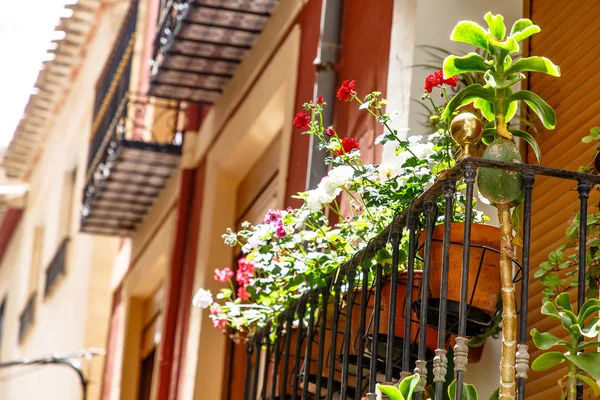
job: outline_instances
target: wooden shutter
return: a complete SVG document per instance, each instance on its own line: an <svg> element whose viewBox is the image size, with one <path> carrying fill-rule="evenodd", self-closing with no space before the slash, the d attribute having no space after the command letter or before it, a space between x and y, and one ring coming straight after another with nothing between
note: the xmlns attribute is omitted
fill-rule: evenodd
<svg viewBox="0 0 600 400"><path fill-rule="evenodd" d="M542 165L571 170L589 163L592 146L580 143L581 138L586 135L591 127L600 125L600 97L597 92L600 76L597 71L600 64L600 48L597 43L600 26L597 22L600 17L600 10L597 0L526 0L526 15L542 28L541 33L533 36L529 44L529 54L548 57L561 67L562 77L556 78L540 74L532 74L527 81L530 90L540 95L556 110L558 119L556 130L544 132L537 137L542 153ZM578 210L578 197L575 183L570 184L554 179L536 177L533 200L530 294L529 299L529 329L534 328L564 336L562 328L556 322L541 315L541 286L533 274L541 262L546 260L548 253L564 242L565 229ZM530 371L526 392L528 399L544 400L558 398L559 389L556 382L567 372L564 367L541 373ZM542 353L529 341L531 361ZM598 195L593 191L590 203L592 208L597 207ZM528 163L536 163L534 154L529 149L526 159ZM570 298L575 301L574 292Z"/></svg>

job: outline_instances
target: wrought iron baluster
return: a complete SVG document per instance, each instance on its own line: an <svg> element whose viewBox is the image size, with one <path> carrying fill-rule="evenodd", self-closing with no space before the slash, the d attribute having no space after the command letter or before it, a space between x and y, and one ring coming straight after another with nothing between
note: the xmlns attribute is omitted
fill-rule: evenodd
<svg viewBox="0 0 600 400"><path fill-rule="evenodd" d="M352 323L352 308L354 293L354 279L355 271L350 271L347 281L348 285L347 297L346 318L344 334L342 356L342 367L341 398L346 400L347 391L350 344L351 338L350 338Z"/></svg>
<svg viewBox="0 0 600 400"><path fill-rule="evenodd" d="M445 202L444 231L443 242L442 269L438 323L438 344L433 364L434 379L435 385L435 396L440 399L443 397L444 387L448 364L447 355L447 351L445 347L446 342L447 312L448 283L449 267L449 260L451 236L451 227L453 210L454 204L453 204L455 189L455 182L451 180L446 180L443 187Z"/></svg>
<svg viewBox="0 0 600 400"><path fill-rule="evenodd" d="M586 247L587 240L586 236L587 228L587 204L591 187L589 180L580 179L578 182L578 190L580 202L580 215L579 238L578 246L579 246L578 256L579 260L578 269L578 289L577 294L578 306L578 310L580 310L585 301L585 294L586 290L585 285L586 281L585 277L586 271ZM577 384L577 400L583 400L583 382L578 379ZM584 339L580 336L580 342Z"/></svg>
<svg viewBox="0 0 600 400"><path fill-rule="evenodd" d="M252 369L252 365L251 360L252 362L253 346L253 341L251 338L246 344L246 370L245 381L244 400L250 400L251 396Z"/></svg>
<svg viewBox="0 0 600 400"><path fill-rule="evenodd" d="M370 376L369 374L369 391L370 399L376 392L376 384L377 364L379 345L379 328L381 313L381 301L382 279L382 265L378 262L376 269L376 285L374 306L373 315L373 331L371 345Z"/></svg>
<svg viewBox="0 0 600 400"><path fill-rule="evenodd" d="M273 367L273 374L271 378L272 382L271 383L270 400L275 400L277 393L277 387L279 372L279 368L281 345L281 341L282 327L281 325L277 327L275 338L273 354L274 354Z"/></svg>
<svg viewBox="0 0 600 400"><path fill-rule="evenodd" d="M309 318L307 332L307 337L305 351L305 358L304 365L303 377L302 400L306 400L308 397L308 388L309 384L310 368L312 360L312 346L314 335L315 315L318 303L318 292L314 292L310 294L309 305Z"/></svg>
<svg viewBox="0 0 600 400"><path fill-rule="evenodd" d="M468 306L467 300L468 292L471 230L473 189L476 173L475 166L471 163L466 163L464 170L464 180L466 184L465 204L466 202L465 213L463 248L463 253L460 296L458 334L454 351L454 357L456 380L456 398L462 399L464 375L468 361L468 348L466 334Z"/></svg>
<svg viewBox="0 0 600 400"><path fill-rule="evenodd" d="M331 337L331 344L329 358L329 366L327 386L327 398L328 400L332 399L333 391L333 384L335 377L335 368L337 353L337 340L338 332L337 332L339 317L339 307L341 286L339 282L334 282L333 287L334 292L333 315Z"/></svg>
<svg viewBox="0 0 600 400"><path fill-rule="evenodd" d="M363 369L365 345L365 327L366 323L369 291L369 273L367 268L363 268L361 281L362 285L361 293L360 312L358 331L357 363L357 374L356 387L355 400L359 400L362 398L363 376Z"/></svg>
<svg viewBox="0 0 600 400"><path fill-rule="evenodd" d="M271 327L270 322L265 329L263 337L265 342L265 352L263 372L261 392L260 399L267 399L267 391L269 372L269 365L271 354L271 344L269 334Z"/></svg>
<svg viewBox="0 0 600 400"><path fill-rule="evenodd" d="M407 219L407 224L409 232L409 247L407 269L407 280L405 300L405 320L404 331L403 354L401 379L412 374L410 370L411 339L412 302L413 304L414 271L416 252L416 246L417 242L416 233L417 217L411 207L409 209Z"/></svg>
<svg viewBox="0 0 600 400"><path fill-rule="evenodd" d="M401 236L401 232L393 235L391 242L392 242L392 267L390 283L390 299L389 303L386 352L385 369L385 377L386 383L391 384L393 377L393 357L396 315L397 293L398 272L399 264L399 249Z"/></svg>
<svg viewBox="0 0 600 400"><path fill-rule="evenodd" d="M322 290L321 323L319 329L318 356L317 361L316 384L316 395L319 399L321 396L322 378L323 370L323 362L325 358L324 350L325 340L325 335L327 327L327 306L330 292L329 288L327 288Z"/></svg>
<svg viewBox="0 0 600 400"><path fill-rule="evenodd" d="M304 296L300 298L297 312L299 324L297 330L295 351L294 356L293 376L292 387L292 398L295 398L297 394L298 388L299 371L300 367L301 351L303 340L303 322L306 309L306 302Z"/></svg>
<svg viewBox="0 0 600 400"><path fill-rule="evenodd" d="M523 232L522 261L521 302L520 306L521 310L519 332L519 343L517 347L516 362L516 376L518 380L518 400L524 400L525 396L525 381L528 377L529 365L529 358L528 347L526 343L528 334L528 324L529 274L530 250L531 214L532 192L535 179L534 171L529 170L525 170L522 175L524 192L523 213Z"/></svg>
<svg viewBox="0 0 600 400"><path fill-rule="evenodd" d="M421 298L420 311L419 332L418 359L416 362L415 373L421 376L420 382L416 389L419 393L418 398L423 398L423 393L425 389L427 377L426 347L427 321L429 290L429 279L431 263L431 248L433 231L435 224L435 216L436 210L435 203L428 199L424 204L424 209L426 217L426 233L424 255L424 266L422 274L421 287ZM409 319L406 323L411 324Z"/></svg>
<svg viewBox="0 0 600 400"><path fill-rule="evenodd" d="M287 386L289 371L289 362L291 346L291 338L293 330L294 313L288 310L288 314L285 321L285 331L286 333L285 338L284 357L284 361L282 375L281 380L280 397L287 398Z"/></svg>
<svg viewBox="0 0 600 400"><path fill-rule="evenodd" d="M255 347L255 359L254 370L252 391L252 395L251 400L257 400L258 388L260 370L262 347L262 335L259 334L255 336L254 349Z"/></svg>

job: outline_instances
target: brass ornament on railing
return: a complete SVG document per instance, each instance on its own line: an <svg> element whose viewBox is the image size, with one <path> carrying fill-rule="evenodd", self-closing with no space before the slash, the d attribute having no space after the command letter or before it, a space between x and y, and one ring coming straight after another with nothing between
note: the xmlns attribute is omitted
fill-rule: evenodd
<svg viewBox="0 0 600 400"><path fill-rule="evenodd" d="M460 145L462 150L460 156L456 159L459 161L469 156L477 156L475 148L482 138L483 134L483 129L481 121L474 115L470 113L461 113L453 119L450 125L450 132L455 141Z"/></svg>

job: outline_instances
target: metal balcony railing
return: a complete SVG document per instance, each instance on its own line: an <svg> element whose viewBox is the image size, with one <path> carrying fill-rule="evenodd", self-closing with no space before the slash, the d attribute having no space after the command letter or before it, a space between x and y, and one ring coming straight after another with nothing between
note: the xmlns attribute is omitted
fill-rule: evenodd
<svg viewBox="0 0 600 400"><path fill-rule="evenodd" d="M277 324L270 323L246 341L247 357L245 388L245 399L291 399L336 398L362 400L367 393L375 393L377 383L397 382L400 378L412 374L416 368L425 374L433 372L436 398L440 399L445 386L454 378L444 369L449 366L443 361L451 336L468 337L488 329L497 315L499 302L492 297L491 310L478 303L477 294L486 283L480 277L482 268L497 261L498 248L471 242L472 202L477 169L481 167L496 168L521 172L524 192L523 215L523 244L519 262L513 260L516 271L514 282L520 284L518 343L525 346L528 336L527 323L529 294L532 193L536 176L545 176L579 191L580 228L579 247L585 251L587 203L590 187L600 183L598 176L532 165L497 162L476 158L466 158L450 170L422 195L414 200L411 207L397 216L391 224L327 280L328 284L325 288L304 293L280 316ZM457 225L451 222L456 184L459 180L466 184L466 203L464 229L456 236ZM385 275L381 264L372 272L361 269L364 259L375 259L375 253L389 243L393 246L391 273ZM459 267L460 289L453 294L449 284L450 257L459 241ZM404 272L399 270L399 246L402 235L409 235L409 253ZM584 275L585 261L579 263L578 308L585 301ZM455 367L458 399L464 377L464 368ZM443 200L444 224L436 226L438 210L437 201L440 196ZM525 398L525 378L518 375L518 399ZM439 291L432 291L430 283L434 277L441 282ZM417 259L423 271L414 271Z"/></svg>

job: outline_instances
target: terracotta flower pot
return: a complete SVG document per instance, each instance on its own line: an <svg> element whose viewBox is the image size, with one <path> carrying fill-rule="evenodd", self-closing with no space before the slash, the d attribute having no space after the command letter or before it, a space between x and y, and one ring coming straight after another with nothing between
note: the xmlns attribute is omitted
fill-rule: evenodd
<svg viewBox="0 0 600 400"><path fill-rule="evenodd" d="M469 319L471 323L468 329L468 335L478 334L481 329L485 330L484 325L491 321L498 302L501 287L499 266L500 260L500 229L494 226L479 224L471 224L471 242L469 264L468 302L470 300ZM449 258L448 287L448 312L457 315L460 298L460 293L463 249L464 223L451 223L451 241ZM441 286L443 242L444 225L439 225L434 228L433 235L431 257L430 284L431 296L429 300L430 307L434 308L438 305ZM448 324L448 329L456 334L456 321L449 317ZM437 313L430 312L428 318L429 323L437 325ZM425 243L425 231L419 235L419 243ZM422 257L424 253L424 245L418 250ZM482 327L478 328L479 323Z"/></svg>

